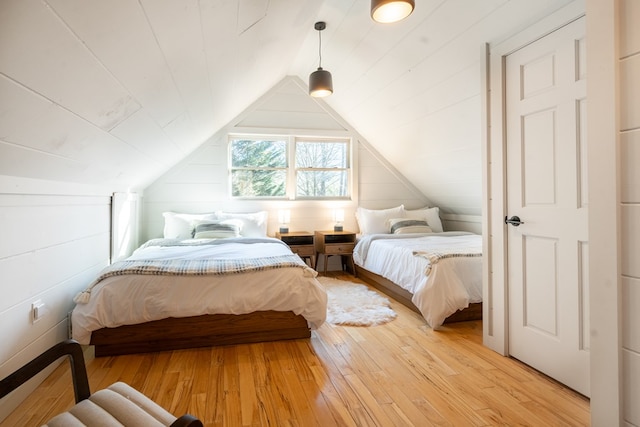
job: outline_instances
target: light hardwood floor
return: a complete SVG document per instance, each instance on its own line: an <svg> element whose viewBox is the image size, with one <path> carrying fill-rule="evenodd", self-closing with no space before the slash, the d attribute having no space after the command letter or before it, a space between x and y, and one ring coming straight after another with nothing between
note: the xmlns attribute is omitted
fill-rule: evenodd
<svg viewBox="0 0 640 427"><path fill-rule="evenodd" d="M501 356L482 346L482 325L480 321L452 324L437 332L430 330L420 316L398 303L391 302L399 317L388 324L372 327L343 327L326 324L313 333L311 339L90 359L87 366L91 389L95 391L117 381L127 382L176 415L191 412L209 426L425 426L435 425L468 426L506 425L557 426L562 425L589 426L589 400L515 360ZM37 426L74 403L68 364L64 363L19 407L0 426ZM352 276L338 276L352 281Z"/></svg>

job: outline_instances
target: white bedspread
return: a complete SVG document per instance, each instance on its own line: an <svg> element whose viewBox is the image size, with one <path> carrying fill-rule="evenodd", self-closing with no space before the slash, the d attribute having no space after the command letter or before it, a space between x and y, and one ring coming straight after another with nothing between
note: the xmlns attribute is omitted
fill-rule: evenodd
<svg viewBox="0 0 640 427"><path fill-rule="evenodd" d="M445 318L459 310L468 307L469 303L482 302L482 256L464 256L444 258L432 266L426 257L414 255L413 253L432 250L437 252L450 251L458 247L464 254L482 253L482 236L464 232L444 232L429 234L394 235L388 234L363 235L354 249L354 263L393 282L412 294L412 301L418 308L430 326L435 329L441 326Z"/></svg>
<svg viewBox="0 0 640 427"><path fill-rule="evenodd" d="M183 275L179 276L143 275L123 275L109 277L92 286L90 298L86 304L77 304L72 313L72 324L73 338L83 344L89 344L92 331L105 327L114 327L130 324L136 324L171 317L186 317L207 314L244 314L262 310L292 311L305 317L311 328L317 328L325 321L327 298L323 287L315 278L317 273L309 267L287 267L226 275ZM244 237L219 244L210 245L202 240L183 241L197 245L142 246L127 260L205 259L209 258L228 259L242 259L291 255L290 248L278 240L269 238L243 242Z"/></svg>

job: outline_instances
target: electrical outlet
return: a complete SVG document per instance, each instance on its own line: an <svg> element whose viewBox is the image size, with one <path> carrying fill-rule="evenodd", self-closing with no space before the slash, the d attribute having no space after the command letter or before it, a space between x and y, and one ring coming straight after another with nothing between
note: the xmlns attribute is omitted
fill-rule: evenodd
<svg viewBox="0 0 640 427"><path fill-rule="evenodd" d="M40 320L42 319L42 318L46 313L46 306L42 300L36 300L36 301L32 303L31 308L32 321L34 324Z"/></svg>

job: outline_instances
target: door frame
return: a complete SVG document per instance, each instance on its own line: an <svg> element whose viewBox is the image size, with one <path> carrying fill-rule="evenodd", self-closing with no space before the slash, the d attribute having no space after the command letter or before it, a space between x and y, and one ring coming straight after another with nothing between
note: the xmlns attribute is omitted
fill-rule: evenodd
<svg viewBox="0 0 640 427"><path fill-rule="evenodd" d="M506 213L506 180L504 118L504 57L516 50L587 13L587 103L588 125L589 239L590 265L589 269L591 333L591 420L593 425L618 425L622 419L620 323L621 313L620 290L618 188L617 163L618 156L617 131L619 104L617 60L617 16L620 0L582 0L573 2L504 42L482 47L481 77L483 206L482 229L484 237L483 260L483 339L486 346L503 355L508 355L508 322L506 276L506 234L503 221Z"/></svg>
<svg viewBox="0 0 640 427"><path fill-rule="evenodd" d="M506 201L506 159L505 62L508 55L526 46L585 15L583 0L576 0L497 45L484 47L482 88L483 124L485 128L483 135L483 224L484 245L483 270L484 277L483 296L483 335L484 345L503 355L508 355L508 319L507 260L507 235L503 218L508 214Z"/></svg>

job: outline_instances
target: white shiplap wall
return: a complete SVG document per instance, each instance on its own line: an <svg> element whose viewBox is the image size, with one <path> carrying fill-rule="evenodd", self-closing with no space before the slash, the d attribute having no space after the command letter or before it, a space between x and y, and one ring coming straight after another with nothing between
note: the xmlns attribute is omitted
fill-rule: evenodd
<svg viewBox="0 0 640 427"><path fill-rule="evenodd" d="M620 145L619 167L621 180L620 185L621 242L622 324L622 373L623 418L629 425L640 426L640 348L640 170L638 166L640 162L640 26L640 3L636 0L621 0L619 4L619 35L620 109L619 141Z"/></svg>
<svg viewBox="0 0 640 427"><path fill-rule="evenodd" d="M196 150L187 158L158 179L144 191L143 228L143 239L162 236L162 211L208 212L220 209L228 211L247 212L264 209L270 211L270 217L268 234L274 235L277 228L277 210L286 208L291 210L291 230L308 230L327 229L332 227L332 209L338 206L345 209L345 229L358 231L355 219L355 210L358 205L373 209L393 207L403 203L408 208L418 208L429 204L428 200L396 170L352 128L323 102L309 97L304 84L297 77L287 77L226 127ZM353 201L343 202L299 201L237 201L230 199L228 191L227 149L227 132L296 133L322 135L344 135L352 138L355 156L354 169L357 181ZM452 217L450 222L460 229L469 223L472 228L479 223L476 217Z"/></svg>
<svg viewBox="0 0 640 427"><path fill-rule="evenodd" d="M72 299L78 291L86 287L109 261L110 223L110 197L99 191L81 186L0 176L0 301L0 377L4 377L55 343L67 338L68 325L67 316L74 306ZM5 399L0 407L0 420L4 418L30 390L28 387ZM46 306L45 315L34 324L31 318L31 303L40 299Z"/></svg>

